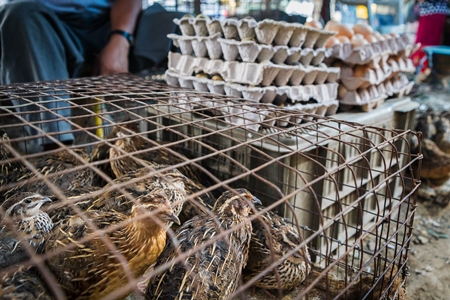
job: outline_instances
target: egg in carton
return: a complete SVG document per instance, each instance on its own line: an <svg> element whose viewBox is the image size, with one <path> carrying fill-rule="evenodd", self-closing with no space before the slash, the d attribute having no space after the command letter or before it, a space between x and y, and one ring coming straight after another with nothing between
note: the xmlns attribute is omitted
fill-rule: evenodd
<svg viewBox="0 0 450 300"><path fill-rule="evenodd" d="M305 84L319 84L327 82L336 82L339 77L340 72L340 68L325 68L324 65L317 67L310 67L282 65L277 65L270 62L256 63L249 63L234 61L210 60L206 58L194 57L187 55L182 55L178 53L170 52L169 55L168 69L183 76L190 76L195 73L202 72L209 74L219 73L225 81L251 85L272 86L270 85L283 86L289 83L294 85Z"/></svg>
<svg viewBox="0 0 450 300"><path fill-rule="evenodd" d="M340 80L342 84L346 89L350 91L354 91L358 89L363 89L372 85L378 84L382 82L386 79L387 75L384 71L380 66L374 67L370 65L357 65L353 67L346 66L341 69L341 76Z"/></svg>
<svg viewBox="0 0 450 300"><path fill-rule="evenodd" d="M360 88L356 90L347 90L344 85L340 85L338 91L338 96L340 103L340 107L344 110L348 109L355 106L360 107L364 111L369 111L374 108L378 107L379 104L383 103L387 96L386 94L381 94L377 85L372 85L364 88Z"/></svg>

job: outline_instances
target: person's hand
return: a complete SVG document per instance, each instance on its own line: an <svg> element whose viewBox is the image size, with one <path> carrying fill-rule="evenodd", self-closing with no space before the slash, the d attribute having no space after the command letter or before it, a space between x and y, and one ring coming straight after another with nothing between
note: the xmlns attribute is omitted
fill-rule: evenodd
<svg viewBox="0 0 450 300"><path fill-rule="evenodd" d="M130 47L129 43L124 37L120 35L115 34L110 37L108 44L104 47L99 56L98 61L98 66L96 72L100 75L108 75L120 73L128 72L128 55Z"/></svg>

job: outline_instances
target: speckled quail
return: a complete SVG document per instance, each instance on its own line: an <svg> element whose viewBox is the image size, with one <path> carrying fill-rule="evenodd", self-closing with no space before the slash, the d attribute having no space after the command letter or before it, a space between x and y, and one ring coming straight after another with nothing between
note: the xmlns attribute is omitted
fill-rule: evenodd
<svg viewBox="0 0 450 300"><path fill-rule="evenodd" d="M63 223L58 230L54 230L46 242L45 247L46 253L52 256L48 260L48 265L69 298L84 299L99 299L119 289L124 288L117 297L126 295L134 286L127 286L128 280L127 274L135 278L142 276L149 266L153 264L162 251L166 243L166 231L169 222L179 222L172 208L167 194L159 189L140 196L133 205L129 216L116 212L89 211L85 213L88 223L80 216L73 216ZM108 239L114 249L110 249L103 239ZM121 265L124 260L131 274ZM94 224L95 228L89 226L90 221ZM75 246L71 248L64 247L70 245ZM98 230L106 230L106 232L98 232ZM118 253L123 258L118 257Z"/></svg>
<svg viewBox="0 0 450 300"><path fill-rule="evenodd" d="M60 149L56 152L47 154L38 158L33 164L37 171L42 174L53 184L62 191L71 190L81 186L87 186L91 185L93 178L93 171L88 167L84 165L87 162L88 156L84 148L76 149L68 149ZM56 192L43 180L38 178L37 174L27 169L17 180L17 185L5 193L5 197L18 192L36 192L46 196L52 196Z"/></svg>
<svg viewBox="0 0 450 300"><path fill-rule="evenodd" d="M41 210L42 205L51 201L49 198L36 193L18 193L7 199L0 207L4 214L0 224L0 240L1 244L0 251L0 268L4 268L28 258L22 242L27 242L39 252L39 248L43 243L47 234L53 229L53 223L48 214Z"/></svg>
<svg viewBox="0 0 450 300"><path fill-rule="evenodd" d="M247 263L249 245L251 236L251 222L247 219L251 209L251 203L259 203L261 202L245 189L237 189L233 191L227 191L219 197L212 211L213 215L205 215L197 216L187 221L176 231L174 240L170 239L158 260L155 269L168 263L170 265L161 273L151 277L146 292L146 299L162 299L166 300L181 299L226 299L236 291L243 266ZM173 261L184 253L189 255L181 261ZM200 247L207 242L206 246Z"/></svg>
<svg viewBox="0 0 450 300"><path fill-rule="evenodd" d="M136 122L132 122L123 124L114 128L113 133L118 139L110 142L114 145L108 148L104 144L100 144L93 152L94 157L106 158L106 150L109 155L110 163L108 167L104 165L102 167L107 175L113 178L119 178L145 166L149 168L149 172L153 172L172 173L179 172L184 175L184 182L187 195L198 194L195 198L189 198L185 205L180 217L182 222L198 214L205 212L204 208L211 209L215 201L215 197L209 192L202 192L205 188L199 181L199 175L196 169L190 165L186 165L176 169L169 166L184 161L188 161L187 157L184 160L173 155L169 150L162 148L156 149L148 140L136 133L138 130ZM96 160L91 157L91 161Z"/></svg>
<svg viewBox="0 0 450 300"><path fill-rule="evenodd" d="M28 269L21 267L15 271L10 274L6 274L0 278L0 299L11 300L50 300L54 299L54 298L49 291L45 283L41 279L34 268Z"/></svg>
<svg viewBox="0 0 450 300"><path fill-rule="evenodd" d="M310 258L307 250L307 246L302 247L286 258L283 257L287 255L301 244L303 240L294 226L285 219L273 212L269 211L262 213L264 206L256 206L257 210L261 216L252 221L252 236L250 244L250 251L251 255L243 272L245 281L249 280L270 268L272 264L282 262L277 266L254 282L254 286L266 289L278 289L289 290L299 285L304 281L310 270Z"/></svg>

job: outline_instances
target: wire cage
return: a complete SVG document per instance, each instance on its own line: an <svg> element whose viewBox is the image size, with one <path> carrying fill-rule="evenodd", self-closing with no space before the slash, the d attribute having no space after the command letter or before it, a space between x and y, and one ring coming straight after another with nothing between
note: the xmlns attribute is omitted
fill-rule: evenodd
<svg viewBox="0 0 450 300"><path fill-rule="evenodd" d="M171 262L154 265L154 258L143 271L112 236L121 229L142 219L134 220L129 208L121 212L122 222L95 222L103 214L115 214L128 200L133 206L152 190L146 184L143 190L139 184L159 176L175 187L174 168L197 183L194 189L184 181L182 214L187 219L199 214L214 217L215 211L201 199L216 199L227 191L235 193L243 187L263 203L261 210L253 208L248 218L253 224L269 211L275 212L297 238L297 244L276 237L281 228L269 222L264 227L269 250L265 258L257 257L266 264L250 277L241 277L240 271L245 263L237 267L236 286L218 298L238 299L244 295L267 299L267 291L251 288L266 277L273 277L275 284L269 292L276 296L291 295L292 299L405 299L405 283L408 272L408 254L416 205L414 196L419 184L420 151L414 153L412 141L421 140L415 132L357 124L230 97L171 87L129 75L112 76L1 86L0 91L2 131L6 132L0 145L3 152L0 196L1 242L8 253L0 252L3 266L0 271L0 298L21 290L16 282L24 271L43 287L39 295L54 298L95 297L81 289L77 282L90 282L95 276L94 262L78 265L83 272L73 279L60 256L85 248L86 243L95 240L96 244L77 257L94 257L99 248L104 247L113 269L121 273L122 283L110 279L106 270L101 281L110 281L108 294L94 294L114 298L132 293L139 298L150 280L171 269ZM50 198L52 203L43 205L40 210L51 216L59 212L51 232L30 237L30 233L15 224L23 224L12 213L23 192L39 193ZM279 267L295 256L307 274L301 283L283 289L283 281L289 281L290 271ZM193 245L190 253L181 251L173 259L179 262L221 238L232 244L231 234L243 226L234 226L227 230L220 229L217 238ZM84 224L85 235L69 234L64 241L57 236L70 231L68 223ZM56 120L61 127L69 125L69 131L45 132L47 124ZM116 175L114 169L145 169L140 175ZM177 244L177 228L167 228L167 243ZM124 148L125 142L138 137L145 147ZM63 143L56 138L71 133L74 138ZM44 143L55 144L61 148L44 151ZM156 211L148 212L156 223L162 223ZM249 260L256 255L250 241ZM98 149L107 149L107 155L98 156ZM98 254L95 263L106 264ZM152 256L143 250L135 255ZM297 255L301 249L307 249L302 256ZM104 207L97 208L98 198ZM36 247L36 238L43 243ZM232 267L218 265L218 269ZM8 246L12 238L14 246Z"/></svg>

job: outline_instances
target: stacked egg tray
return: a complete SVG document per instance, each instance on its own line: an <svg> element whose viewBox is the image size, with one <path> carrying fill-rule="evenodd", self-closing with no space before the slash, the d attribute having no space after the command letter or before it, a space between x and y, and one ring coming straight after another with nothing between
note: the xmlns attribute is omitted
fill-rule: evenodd
<svg viewBox="0 0 450 300"><path fill-rule="evenodd" d="M414 72L414 67L410 58L389 58L386 62L382 62L380 65L369 68L362 76L355 76L353 67L345 66L341 68L341 75L338 96L340 100L340 107L342 111L353 107L357 105L364 111L369 111L377 107L389 97L402 97L410 92L414 83L409 81L407 77L402 73Z"/></svg>
<svg viewBox="0 0 450 300"><path fill-rule="evenodd" d="M365 111L369 111L378 107L389 97L402 97L410 92L414 83L409 81L403 73L412 73L416 70L409 57L417 47L405 36L386 36L385 40L354 48L349 43L337 44L330 48L332 52L326 63L330 65L339 65L341 69L340 83L338 95L341 110L347 110L356 106ZM367 71L361 76L355 76L354 71L354 67L363 65L367 66Z"/></svg>
<svg viewBox="0 0 450 300"><path fill-rule="evenodd" d="M173 21L180 26L182 35L168 34L181 53L170 52L166 81L170 85L244 98L253 101L287 106L304 111L310 111L311 107L326 108L327 113L334 114L338 106L337 93L340 68L327 67L322 61L331 53L324 48L325 43L335 33L297 24L267 20L257 22L252 18L219 20L200 17L187 16Z"/></svg>

